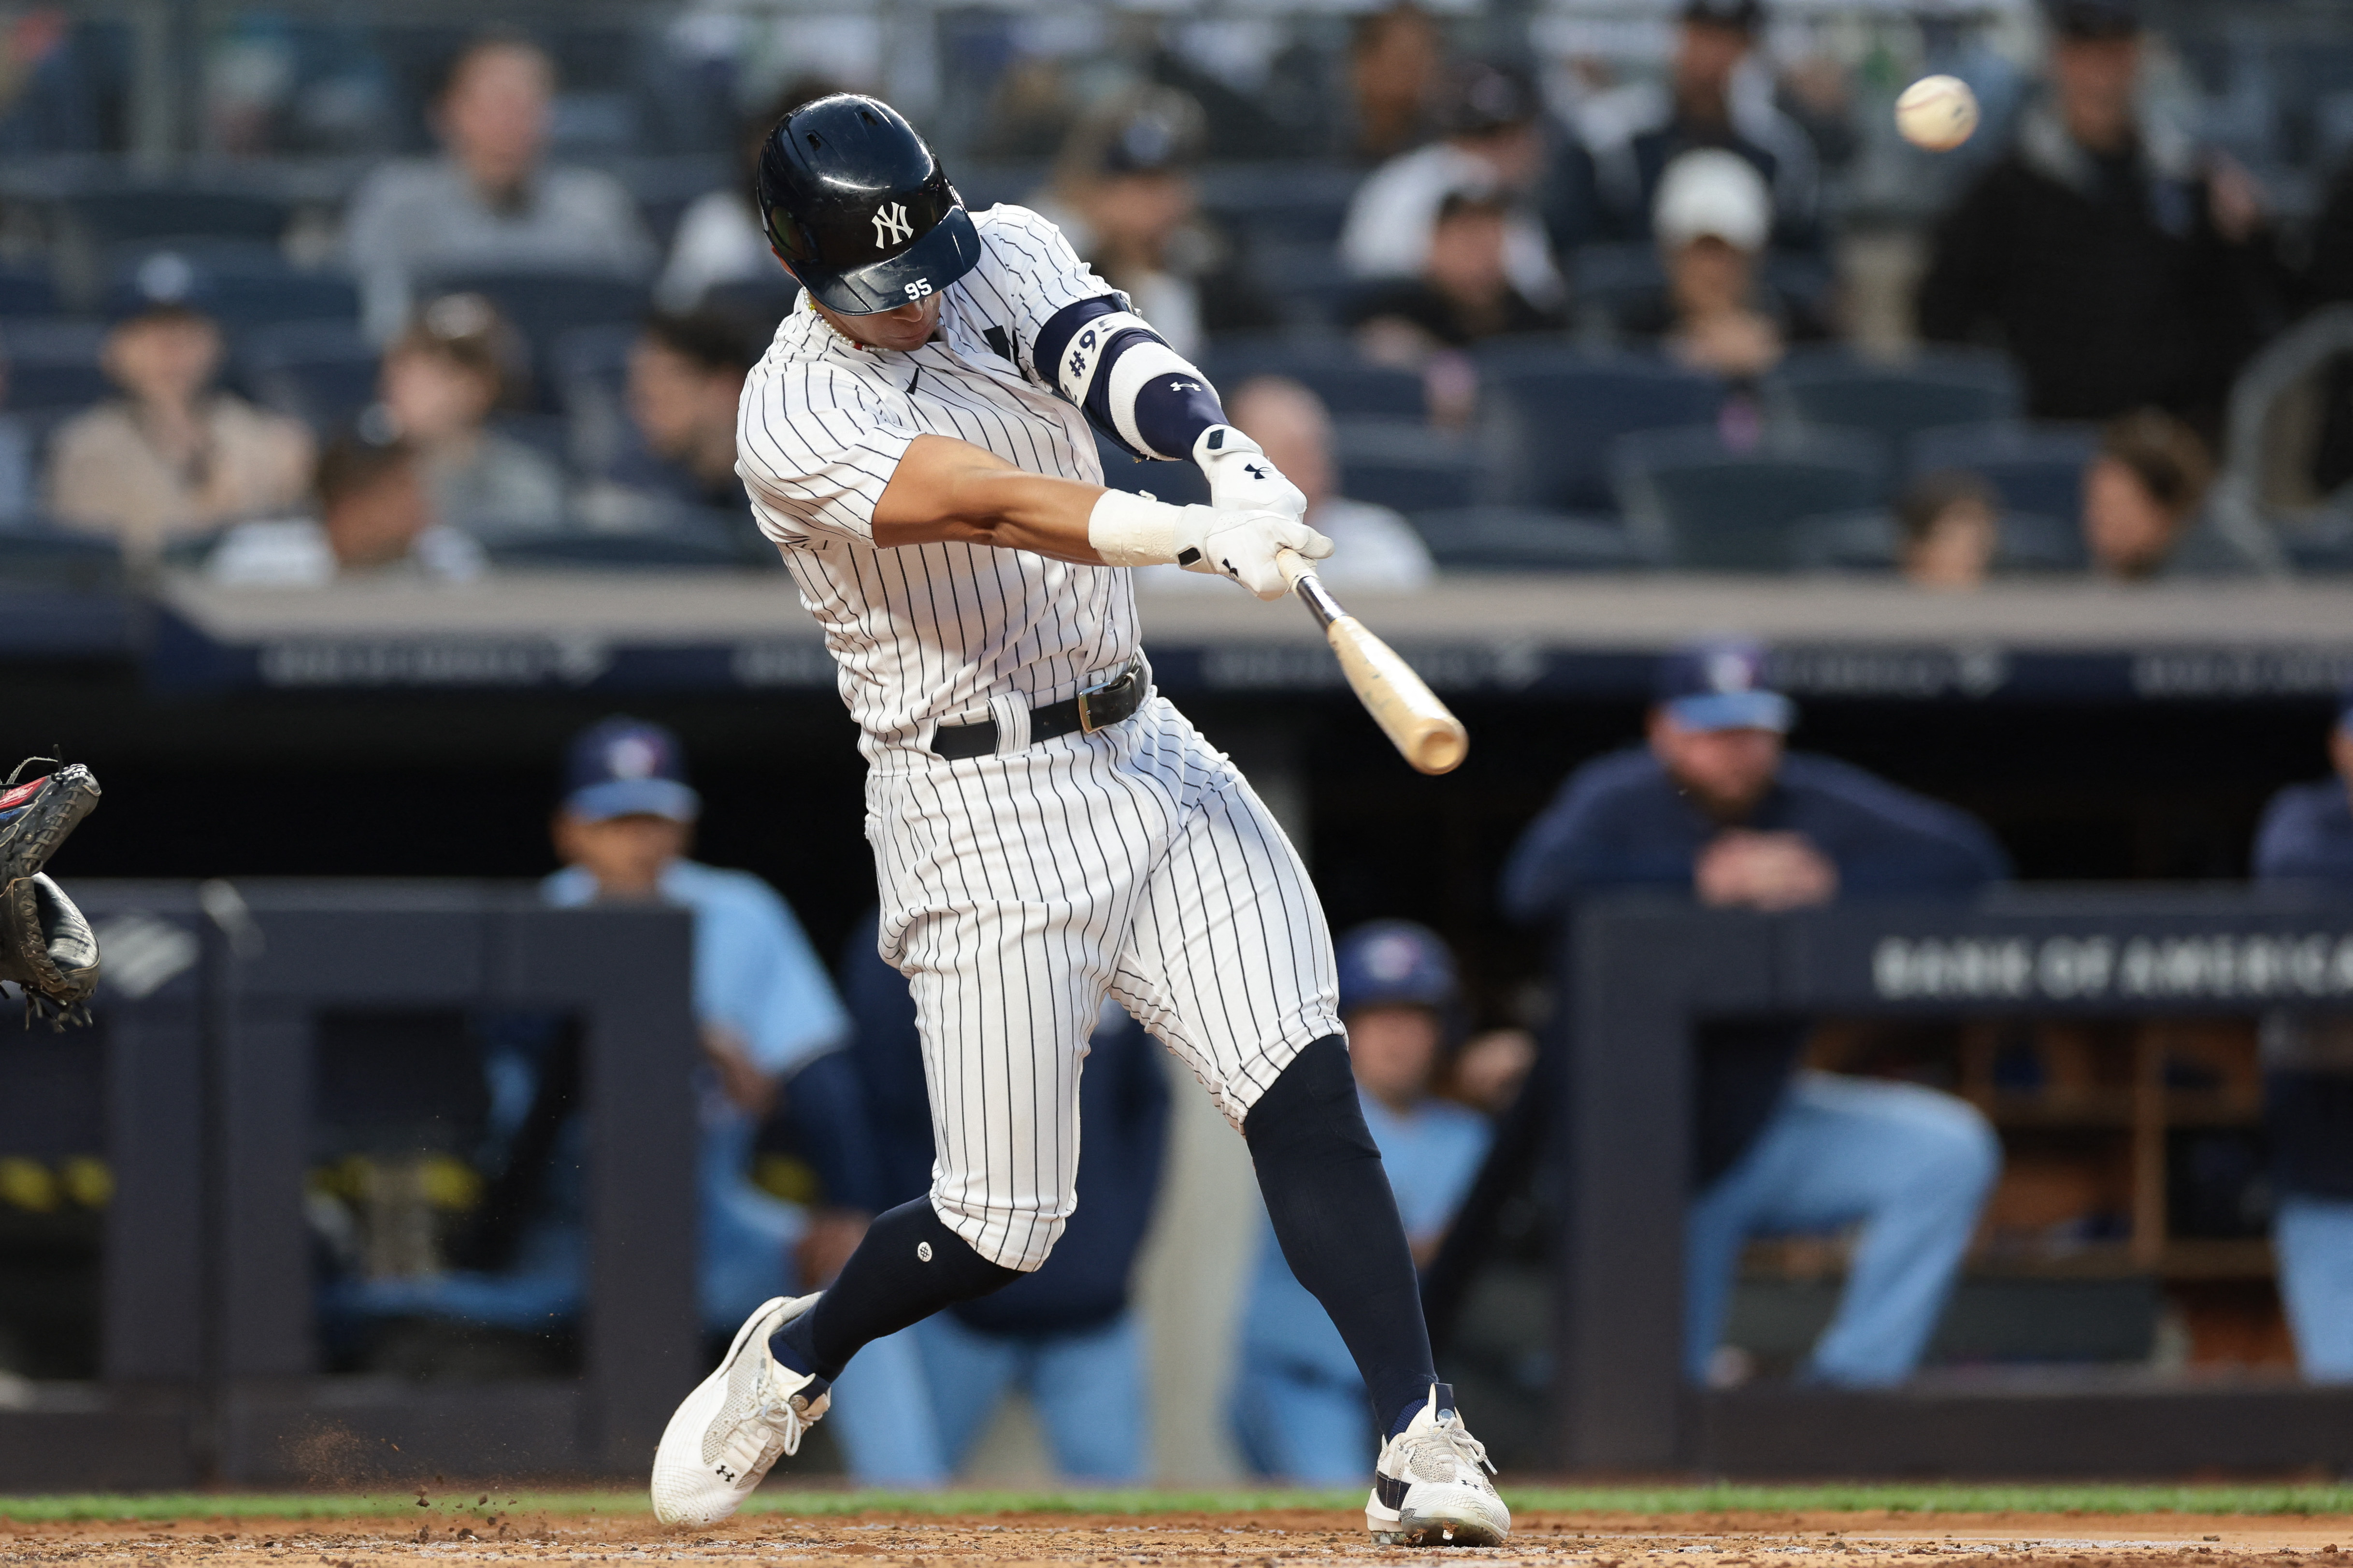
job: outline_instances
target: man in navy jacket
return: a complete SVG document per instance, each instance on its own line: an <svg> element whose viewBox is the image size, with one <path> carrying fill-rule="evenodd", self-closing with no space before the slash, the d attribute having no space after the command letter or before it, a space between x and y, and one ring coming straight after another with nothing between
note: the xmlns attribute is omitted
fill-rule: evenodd
<svg viewBox="0 0 2353 1568"><path fill-rule="evenodd" d="M2278 1197L2274 1233L2281 1290L2303 1374L2310 1381L2353 1382L2353 1015L2279 1013L2263 1021L2267 1115ZM2282 789L2265 810L2254 848L2255 874L2263 885L2298 885L2336 899L2353 898L2353 688L2348 688L2328 741L2335 772L2325 780Z"/></svg>
<svg viewBox="0 0 2353 1568"><path fill-rule="evenodd" d="M1764 685L1761 651L1746 643L1715 643L1679 652L1662 662L1646 745L1602 757L1577 770L1514 850L1503 880L1506 910L1524 923L1565 919L1586 896L1635 887L1685 892L1708 906L1788 910L1841 899L1960 897L2009 874L2003 851L1972 818L1830 758L1785 752L1794 705ZM1856 1387L1892 1384L1911 1372L1931 1335L2000 1163L1999 1143L1982 1118L1961 1100L1921 1087L1797 1069L1808 1026L1799 1020L1710 1024L1700 1031L1694 1131L1694 1195L1686 1218L1685 1362L1694 1382L1710 1376L1743 1244L1753 1235L1838 1231L1860 1224L1846 1289L1804 1371L1809 1380Z"/></svg>

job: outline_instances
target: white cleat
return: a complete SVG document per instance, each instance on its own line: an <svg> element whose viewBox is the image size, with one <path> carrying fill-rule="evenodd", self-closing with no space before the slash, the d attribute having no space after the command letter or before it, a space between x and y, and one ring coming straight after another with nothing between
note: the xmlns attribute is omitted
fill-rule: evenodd
<svg viewBox="0 0 2353 1568"><path fill-rule="evenodd" d="M1366 1508L1366 1526L1377 1543L1418 1546L1494 1547L1503 1544L1510 1531L1510 1514L1487 1475L1494 1469L1482 1445L1466 1432L1454 1407L1451 1384L1432 1383L1429 1402L1406 1429L1384 1443L1377 1464L1376 1483Z"/></svg>
<svg viewBox="0 0 2353 1568"><path fill-rule="evenodd" d="M829 1383L813 1374L797 1373L776 1361L769 1349L769 1337L813 1307L819 1298L814 1294L797 1298L774 1298L756 1309L739 1330L719 1366L686 1397L669 1422L655 1457L650 1489L654 1514L664 1524L708 1526L734 1513L781 1455L797 1453L802 1436L828 1409Z"/></svg>

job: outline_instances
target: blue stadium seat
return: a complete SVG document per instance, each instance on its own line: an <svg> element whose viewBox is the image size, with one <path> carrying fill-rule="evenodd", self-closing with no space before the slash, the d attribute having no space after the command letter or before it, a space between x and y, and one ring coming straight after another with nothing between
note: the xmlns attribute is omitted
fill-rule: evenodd
<svg viewBox="0 0 2353 1568"><path fill-rule="evenodd" d="M1481 493L1480 454L1453 435L1416 423L1393 419L1358 418L1335 421L1333 443L1341 494L1409 514L1459 506Z"/></svg>
<svg viewBox="0 0 2353 1568"><path fill-rule="evenodd" d="M1420 376L1417 372L1369 364L1344 342L1239 335L1218 340L1202 360L1202 367L1223 394L1230 397L1247 378L1261 375L1279 375L1296 379L1315 392L1335 417L1372 416L1415 419L1427 418L1427 397Z"/></svg>
<svg viewBox="0 0 2353 1568"><path fill-rule="evenodd" d="M1327 249L1339 237L1360 172L1338 164L1270 163L1227 165L1201 181L1204 207L1219 224L1247 242L1261 238L1324 245Z"/></svg>
<svg viewBox="0 0 2353 1568"><path fill-rule="evenodd" d="M1580 571L1624 570L1646 564L1624 528L1614 521L1538 509L1498 506L1472 506L1416 512L1409 519L1441 569Z"/></svg>
<svg viewBox="0 0 2353 1568"><path fill-rule="evenodd" d="M628 569L655 567L729 568L752 565L741 545L713 532L677 530L656 533L599 533L569 530L486 543L485 551L495 567L508 568L577 568Z"/></svg>
<svg viewBox="0 0 2353 1568"><path fill-rule="evenodd" d="M284 234L295 206L290 198L245 190L223 190L174 183L156 185L127 185L82 190L65 196L62 204L70 224L94 247L200 237L237 238L274 243Z"/></svg>
<svg viewBox="0 0 2353 1568"><path fill-rule="evenodd" d="M1790 565L1798 570L1893 572L1899 563L1899 529L1895 516L1883 508L1869 508L1862 511L1801 519L1791 527ZM2073 521L2010 511L2000 516L1994 570L2006 573L2082 571L2087 564L2079 528Z"/></svg>
<svg viewBox="0 0 2353 1568"><path fill-rule="evenodd" d="M0 323L0 354L6 361L8 403L12 408L26 410L74 410L113 397L117 390L100 368L100 360L107 328L103 323L74 318L22 318Z"/></svg>
<svg viewBox="0 0 2353 1568"><path fill-rule="evenodd" d="M1831 430L1778 436L1749 450L1732 450L1713 427L1635 433L1620 438L1611 453L1618 495L1634 537L1676 567L1709 570L1781 570L1789 564L1793 526L1809 516L1860 510L1873 499L1884 465L1882 443L1859 432Z"/></svg>
<svg viewBox="0 0 2353 1568"><path fill-rule="evenodd" d="M284 322L359 319L359 291L351 279L338 272L294 268L273 250L239 244L234 248L132 247L119 250L111 265L112 278L104 304L110 312L133 308L143 300L191 291L193 302L232 333Z"/></svg>
<svg viewBox="0 0 2353 1568"><path fill-rule="evenodd" d="M2014 418L2023 405L2017 372L2002 355L1968 351L1930 351L1902 366L1873 364L1841 351L1793 353L1763 384L1768 417L1794 427L1862 429L1899 443L1923 429Z"/></svg>
<svg viewBox="0 0 2353 1568"><path fill-rule="evenodd" d="M37 526L0 529L0 582L15 588L38 588L82 592L100 592L121 588L126 574L118 543L107 537Z"/></svg>
<svg viewBox="0 0 2353 1568"><path fill-rule="evenodd" d="M2081 472L2098 449L2097 429L2085 425L2001 421L1922 430L1905 445L1905 471L1910 478L1947 468L1978 472L1993 486L2008 508L2050 517L2075 517L2081 514Z"/></svg>
<svg viewBox="0 0 2353 1568"><path fill-rule="evenodd" d="M258 402L304 421L323 437L346 427L377 397L379 353L362 334L355 321L338 319L330 321L285 323L259 329L241 341L237 357L241 379Z"/></svg>
<svg viewBox="0 0 2353 1568"><path fill-rule="evenodd" d="M549 393L570 424L569 447L583 468L592 473L608 473L638 442L628 415L626 402L628 356L639 334L636 324L609 323L576 328L560 334L552 345Z"/></svg>
<svg viewBox="0 0 2353 1568"><path fill-rule="evenodd" d="M1612 355L1502 363L1483 379L1479 439L1500 497L1519 504L1591 512L1614 510L1609 467L1611 442L1633 431L1695 426L1714 418L1725 395L1722 384L1650 357Z"/></svg>
<svg viewBox="0 0 2353 1568"><path fill-rule="evenodd" d="M800 292L798 284L778 269L774 277L717 283L705 290L700 307L749 319L765 320L772 328L796 307Z"/></svg>
<svg viewBox="0 0 2353 1568"><path fill-rule="evenodd" d="M54 282L47 266L0 267L0 317L45 316L57 313L60 308Z"/></svg>
<svg viewBox="0 0 2353 1568"><path fill-rule="evenodd" d="M555 404L546 384L554 379L553 345L565 333L586 325L632 324L640 321L651 307L649 291L642 281L592 272L484 271L444 272L417 281L417 298L465 291L484 294L532 346L533 373L542 379L541 401L552 409Z"/></svg>
<svg viewBox="0 0 2353 1568"><path fill-rule="evenodd" d="M1095 438L1106 486L1134 493L1146 493L1171 505L1206 504L1209 499L1207 478L1194 463L1187 461L1137 461L1096 431Z"/></svg>

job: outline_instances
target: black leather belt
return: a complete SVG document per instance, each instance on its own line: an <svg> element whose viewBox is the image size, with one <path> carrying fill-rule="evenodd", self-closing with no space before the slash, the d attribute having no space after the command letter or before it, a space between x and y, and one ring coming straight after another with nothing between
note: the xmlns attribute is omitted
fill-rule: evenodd
<svg viewBox="0 0 2353 1568"><path fill-rule="evenodd" d="M1124 720L1139 709L1147 687L1142 665L1132 662L1120 675L1060 702L1030 710L1029 740L1033 744L1075 732L1090 733ZM994 718L966 725L938 726L931 747L936 755L946 759L965 759L996 754L998 745L998 726Z"/></svg>

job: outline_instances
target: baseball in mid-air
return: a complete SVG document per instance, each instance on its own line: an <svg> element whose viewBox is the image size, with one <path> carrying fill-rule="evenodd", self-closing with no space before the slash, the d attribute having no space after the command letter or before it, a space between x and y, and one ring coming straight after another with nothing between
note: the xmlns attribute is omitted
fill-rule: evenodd
<svg viewBox="0 0 2353 1568"><path fill-rule="evenodd" d="M1967 141L1979 122L1979 107L1972 90L1962 80L1950 75L1931 75L1907 87L1895 103L1895 120L1901 135L1914 145L1934 152L1949 151Z"/></svg>

